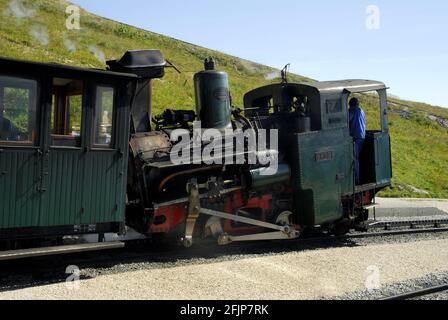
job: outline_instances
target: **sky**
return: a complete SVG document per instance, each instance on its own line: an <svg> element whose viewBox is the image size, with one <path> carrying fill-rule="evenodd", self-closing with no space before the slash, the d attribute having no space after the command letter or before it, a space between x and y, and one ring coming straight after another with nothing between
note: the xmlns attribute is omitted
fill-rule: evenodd
<svg viewBox="0 0 448 320"><path fill-rule="evenodd" d="M291 63L291 71L317 80L333 80L355 78L379 80L385 82L390 88L390 93L407 100L420 101L448 108L448 0L411 1L407 0L312 0L308 1L294 0L196 0L192 1L170 0L74 0L73 2L92 13L195 44L281 69L286 63Z"/></svg>

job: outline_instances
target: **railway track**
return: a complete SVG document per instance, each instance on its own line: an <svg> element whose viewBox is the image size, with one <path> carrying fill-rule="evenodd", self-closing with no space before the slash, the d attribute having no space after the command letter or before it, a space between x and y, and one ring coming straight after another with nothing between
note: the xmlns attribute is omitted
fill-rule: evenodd
<svg viewBox="0 0 448 320"><path fill-rule="evenodd" d="M350 239L361 238L382 237L386 236L409 235L415 234L436 233L441 233L448 232L448 227L443 228L440 227L436 228L427 228L415 229L393 230L388 230L372 232L350 234L343 236L337 238L345 238Z"/></svg>
<svg viewBox="0 0 448 320"><path fill-rule="evenodd" d="M283 249L293 248L297 249L298 246L316 243L317 246L323 242L328 243L353 239L382 237L417 234L443 233L448 232L448 227L441 227L439 222L434 228L415 228L415 224L412 228L403 228L392 231L389 227L385 229L379 224L369 229L375 231L361 232L355 232L340 236L335 236L318 230L299 239L286 241L282 240L259 242L235 243L229 246L217 247L215 242L209 240L197 243L195 247L190 249L180 248L171 244L165 245L165 244L153 246L151 245L147 249L148 242L140 240L134 241L127 241L126 245L116 246L115 243L103 243L104 250L111 254L115 252L118 256L125 255L130 247L134 257L136 252L140 252L147 256L153 257L158 256L166 256L174 253L175 258L179 254L182 256L194 256L198 252L214 247L213 252L227 252L231 254L240 250L251 249L263 251L266 248L270 250L276 247ZM89 256L101 257L102 254L93 253L89 251L87 247L92 246L98 246L98 244L83 244L79 250L73 252L61 250L57 251L57 247L50 248L48 254L42 254L43 249L38 249L39 256L35 257L42 259L51 258L52 251L61 252L65 257L76 256L81 256L85 254ZM31 255L25 255L19 254L19 258L23 258L29 260L34 257ZM447 224L448 221L444 220Z"/></svg>
<svg viewBox="0 0 448 320"><path fill-rule="evenodd" d="M435 294L442 293L448 291L448 284L445 285L437 286L430 287L423 289L416 290L401 294L380 299L378 300L385 301L398 301L415 299L430 296Z"/></svg>
<svg viewBox="0 0 448 320"><path fill-rule="evenodd" d="M229 251L231 252L240 248L259 248L269 247L281 243L282 247L286 247L304 244L328 242L337 240L341 241L345 240L367 238L432 233L441 233L448 232L448 219L435 220L399 221L375 222L368 226L365 231L360 231L340 236L336 236L317 230L298 239L286 241L282 240L275 240L268 242L257 242L235 243L227 248L231 248L217 251ZM111 242L84 244L24 250L19 250L15 253L3 252L0 257L0 263L3 261L22 259L43 258L58 255L66 255L64 256L87 254L91 251L115 251L119 254L126 253L126 248L138 248L142 244L148 244L148 242L140 239L121 242ZM203 242L198 242L198 247L216 246L216 243L207 240ZM193 249L189 249L179 248L177 251L189 254L196 251ZM153 254L161 255L159 246ZM433 225L433 227L426 227L429 225ZM283 246L287 243L289 245Z"/></svg>
<svg viewBox="0 0 448 320"><path fill-rule="evenodd" d="M448 217L436 219L412 220L406 220L368 221L363 225L358 227L363 231L337 237L333 237L328 235L322 236L321 231L313 232L304 239L303 237L295 240L299 242L309 240L315 241L333 239L365 238L392 235L445 232L448 231ZM0 251L0 262L3 261L28 258L79 253L93 251L117 249L125 247L125 243L129 243L145 241L140 235L136 240L125 239L106 242L66 245L53 247L29 249L9 251ZM251 243L260 243L261 241L254 241ZM279 240L269 240L274 242Z"/></svg>

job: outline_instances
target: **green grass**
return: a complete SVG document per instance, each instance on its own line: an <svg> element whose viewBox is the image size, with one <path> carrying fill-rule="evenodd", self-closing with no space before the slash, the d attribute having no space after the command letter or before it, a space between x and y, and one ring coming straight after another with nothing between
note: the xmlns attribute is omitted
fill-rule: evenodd
<svg viewBox="0 0 448 320"><path fill-rule="evenodd" d="M154 82L154 112L158 113L167 108L194 109L193 74L202 69L203 59L212 56L217 60L219 67L229 73L233 99L235 104L241 106L244 93L259 86L279 81L278 79L269 81L264 77L276 70L269 67L153 33L122 24L81 11L81 30L68 31L65 27L67 2L55 0L22 1L26 7L36 9L33 18L21 19L4 14L12 0L0 0L0 56L47 62L51 62L96 68L104 68L105 64L97 59L91 51L93 46L103 52L106 59L119 58L127 50L149 48L157 48L183 72L179 74L172 70L168 71L166 77ZM381 194L386 196L425 197L448 198L448 130L427 118L429 114L448 119L448 109L434 107L426 104L404 101L394 98L390 98L391 111L408 110L410 117L408 121L393 111L390 115L394 172L394 187ZM379 118L372 97L363 95L362 100L371 127L377 127ZM47 29L49 44L45 46L30 35L31 28ZM297 75L290 75L290 81L310 81L310 79ZM76 46L76 50L72 52L63 44L68 41ZM429 195L414 192L412 187L428 191Z"/></svg>

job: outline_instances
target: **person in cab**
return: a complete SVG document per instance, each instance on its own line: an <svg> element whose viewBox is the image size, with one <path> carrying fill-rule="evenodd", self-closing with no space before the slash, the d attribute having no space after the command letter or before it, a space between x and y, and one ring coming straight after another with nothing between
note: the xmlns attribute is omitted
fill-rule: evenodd
<svg viewBox="0 0 448 320"><path fill-rule="evenodd" d="M358 98L352 98L349 103L350 108L349 113L350 135L354 138L355 158L355 168L356 184L360 185L360 157L364 144L366 136L366 118L365 113L361 107Z"/></svg>

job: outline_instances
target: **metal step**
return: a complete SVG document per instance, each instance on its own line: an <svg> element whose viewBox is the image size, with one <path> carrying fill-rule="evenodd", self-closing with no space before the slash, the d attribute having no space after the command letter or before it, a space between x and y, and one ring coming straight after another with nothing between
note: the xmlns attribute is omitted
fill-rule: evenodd
<svg viewBox="0 0 448 320"><path fill-rule="evenodd" d="M27 258L57 255L86 252L106 250L123 248L126 244L123 242L107 242L105 243L91 243L87 244L67 245L50 247L46 247L29 249L14 250L8 251L0 251L0 261L14 260Z"/></svg>

